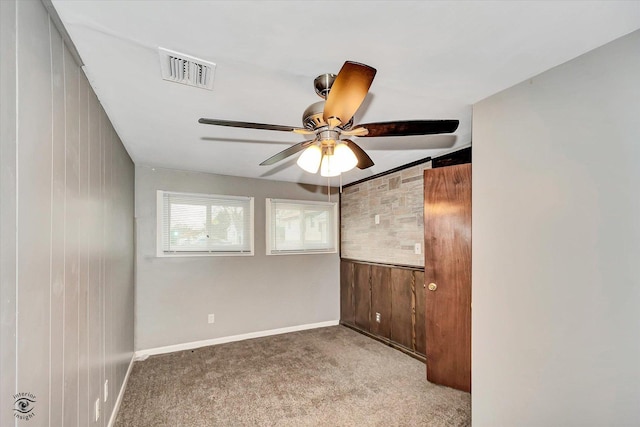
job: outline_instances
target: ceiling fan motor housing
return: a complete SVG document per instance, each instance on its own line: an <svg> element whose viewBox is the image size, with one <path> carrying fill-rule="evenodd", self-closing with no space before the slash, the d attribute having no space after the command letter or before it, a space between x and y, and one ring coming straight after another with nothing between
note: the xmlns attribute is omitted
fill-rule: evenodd
<svg viewBox="0 0 640 427"><path fill-rule="evenodd" d="M310 130L316 130L323 127L328 126L323 117L323 113L324 109L325 101L320 101L310 105L304 112L302 118L303 127ZM343 131L351 128L353 124L353 117L350 121L340 127Z"/></svg>

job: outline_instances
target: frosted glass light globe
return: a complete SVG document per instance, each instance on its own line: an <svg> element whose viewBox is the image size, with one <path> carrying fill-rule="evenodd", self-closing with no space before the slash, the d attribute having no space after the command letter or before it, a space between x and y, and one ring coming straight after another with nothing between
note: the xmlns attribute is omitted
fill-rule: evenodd
<svg viewBox="0 0 640 427"><path fill-rule="evenodd" d="M320 165L321 176L326 177L332 177L340 175L341 171L338 164L335 159L335 155L326 155L322 157L321 167Z"/></svg>
<svg viewBox="0 0 640 427"><path fill-rule="evenodd" d="M318 170L322 156L322 152L319 146L314 144L306 148L303 152L299 157L297 161L298 166L307 172L315 174Z"/></svg>
<svg viewBox="0 0 640 427"><path fill-rule="evenodd" d="M337 165L341 172L345 172L351 170L356 166L358 162L357 158L351 149L346 145L348 144L340 143L335 146L334 153L334 161Z"/></svg>

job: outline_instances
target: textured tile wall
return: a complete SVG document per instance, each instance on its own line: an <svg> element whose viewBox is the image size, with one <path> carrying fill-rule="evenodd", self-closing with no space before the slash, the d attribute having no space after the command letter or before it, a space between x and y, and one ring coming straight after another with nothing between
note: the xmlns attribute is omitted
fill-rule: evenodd
<svg viewBox="0 0 640 427"><path fill-rule="evenodd" d="M423 250L423 170L431 168L431 161L401 171L345 188L341 198L341 257L364 261L417 266L424 266L424 254L415 254L414 245L419 242ZM375 215L379 215L379 224L375 224Z"/></svg>

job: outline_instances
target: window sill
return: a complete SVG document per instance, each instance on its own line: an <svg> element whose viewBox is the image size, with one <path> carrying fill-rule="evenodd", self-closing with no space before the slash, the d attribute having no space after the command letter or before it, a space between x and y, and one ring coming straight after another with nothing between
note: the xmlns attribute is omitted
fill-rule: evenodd
<svg viewBox="0 0 640 427"><path fill-rule="evenodd" d="M332 250L328 251L322 250L323 251L318 250L320 251L277 251L275 252L267 251L266 255L268 256L291 255L314 255L333 254L337 253L337 250Z"/></svg>
<svg viewBox="0 0 640 427"><path fill-rule="evenodd" d="M248 256L254 256L254 252L178 252L172 253L160 252L155 255L159 258L192 257L225 257Z"/></svg>

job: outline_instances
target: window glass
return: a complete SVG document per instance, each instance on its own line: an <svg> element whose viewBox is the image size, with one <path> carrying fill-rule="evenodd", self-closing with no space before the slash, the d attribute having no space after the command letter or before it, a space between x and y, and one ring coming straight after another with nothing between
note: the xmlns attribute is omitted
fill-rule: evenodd
<svg viewBox="0 0 640 427"><path fill-rule="evenodd" d="M307 253L324 253L337 251L337 205L333 203L287 200L267 199L267 254Z"/></svg>
<svg viewBox="0 0 640 427"><path fill-rule="evenodd" d="M253 198L243 197L179 193L158 191L158 255L203 254L220 255L253 254L253 238L252 234L253 220Z"/></svg>

